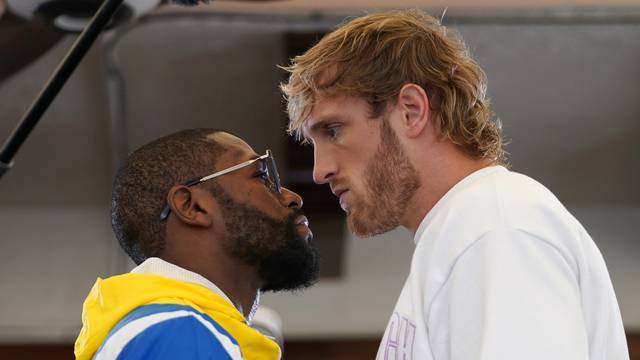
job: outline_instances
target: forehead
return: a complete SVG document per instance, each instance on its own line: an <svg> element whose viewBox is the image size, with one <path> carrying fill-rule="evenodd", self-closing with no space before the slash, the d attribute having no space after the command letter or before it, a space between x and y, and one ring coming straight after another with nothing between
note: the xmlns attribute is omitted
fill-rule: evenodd
<svg viewBox="0 0 640 360"><path fill-rule="evenodd" d="M226 150L224 154L220 156L217 162L218 167L226 167L234 165L240 162L255 158L257 155L253 149L243 140L231 134L224 132L219 132L207 136L208 138L217 142Z"/></svg>
<svg viewBox="0 0 640 360"><path fill-rule="evenodd" d="M309 136L319 127L327 123L336 122L354 121L359 118L365 119L369 118L370 109L369 105L365 99L361 97L345 95L317 95L309 116L303 126L304 135Z"/></svg>

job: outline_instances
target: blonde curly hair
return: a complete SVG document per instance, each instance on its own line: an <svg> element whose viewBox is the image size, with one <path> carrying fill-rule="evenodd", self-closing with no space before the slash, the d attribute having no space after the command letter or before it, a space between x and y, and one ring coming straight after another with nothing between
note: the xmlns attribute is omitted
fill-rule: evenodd
<svg viewBox="0 0 640 360"><path fill-rule="evenodd" d="M489 159L501 164L506 160L499 122L492 120L493 115L486 97L486 76L476 61L472 59L462 39L441 25L437 19L418 10L405 10L371 14L351 20L326 36L305 53L292 59L290 65L281 68L289 72L289 81L280 85L286 99L289 118L288 132L299 140L304 140L303 127L312 110L316 96L320 94L342 94L366 98L371 107L371 117L376 118L383 114L390 103L394 103L402 86L411 82L422 87L429 97L431 110L435 115L440 135L461 146L468 155L478 159Z"/></svg>

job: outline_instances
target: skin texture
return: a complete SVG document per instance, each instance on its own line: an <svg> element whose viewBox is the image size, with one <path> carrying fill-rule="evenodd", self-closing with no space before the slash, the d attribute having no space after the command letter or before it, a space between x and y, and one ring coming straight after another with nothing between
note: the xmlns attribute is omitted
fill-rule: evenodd
<svg viewBox="0 0 640 360"><path fill-rule="evenodd" d="M218 286L247 317L259 289L272 290L284 290L310 285L317 276L317 256L311 244L312 233L301 217L302 198L284 187L280 195L269 190L260 176L260 169L257 163L210 181L190 187L175 184L168 193L167 201L172 211L166 223L166 246L160 257L179 266L202 275ZM227 168L258 156L249 145L235 136L225 133L215 133L212 137L228 150L212 166L212 171ZM277 276L282 269L269 267L269 263L279 263L289 261L289 265L308 275L306 279L289 279L288 283ZM214 196L210 186L216 186L223 191L223 195ZM274 285L274 277L281 282ZM286 269L290 274L292 269Z"/></svg>
<svg viewBox="0 0 640 360"><path fill-rule="evenodd" d="M414 234L425 215L447 191L466 176L484 167L491 165L490 161L470 158L458 145L441 136L432 118L437 115L429 108L429 100L424 90L416 84L405 84L393 103L388 104L385 112L377 118L371 118L371 108L365 99L346 95L317 95L310 116L303 129L305 135L314 146L314 181L319 184L329 184L346 212L350 229L358 236L370 236L386 232L398 226L403 226Z"/></svg>

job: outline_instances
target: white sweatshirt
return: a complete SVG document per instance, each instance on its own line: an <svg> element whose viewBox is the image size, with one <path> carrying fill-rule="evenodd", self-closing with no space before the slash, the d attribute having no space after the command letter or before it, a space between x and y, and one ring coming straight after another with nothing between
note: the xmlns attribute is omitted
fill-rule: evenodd
<svg viewBox="0 0 640 360"><path fill-rule="evenodd" d="M378 360L503 360L621 360L629 358L622 320L613 288L602 256L595 244L580 224L545 187L528 177L496 166L482 169L465 178L451 189L424 218L415 235L416 246L409 274L386 330L377 355Z"/></svg>

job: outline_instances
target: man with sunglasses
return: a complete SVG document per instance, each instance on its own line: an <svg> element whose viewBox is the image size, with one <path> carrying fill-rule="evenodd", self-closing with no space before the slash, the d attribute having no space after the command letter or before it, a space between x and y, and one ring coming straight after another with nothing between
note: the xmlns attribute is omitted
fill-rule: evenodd
<svg viewBox="0 0 640 360"><path fill-rule="evenodd" d="M97 281L84 303L82 329L75 345L75 356L79 359L278 359L282 353L276 342L249 327L262 291L294 290L310 286L318 276L318 261L307 219L301 211L302 199L296 194L281 186L274 159L269 149L264 155L258 155L243 140L222 131L210 129L194 129L178 132L151 142L132 153L115 178L112 196L112 226L121 246L138 266L129 273Z"/></svg>

